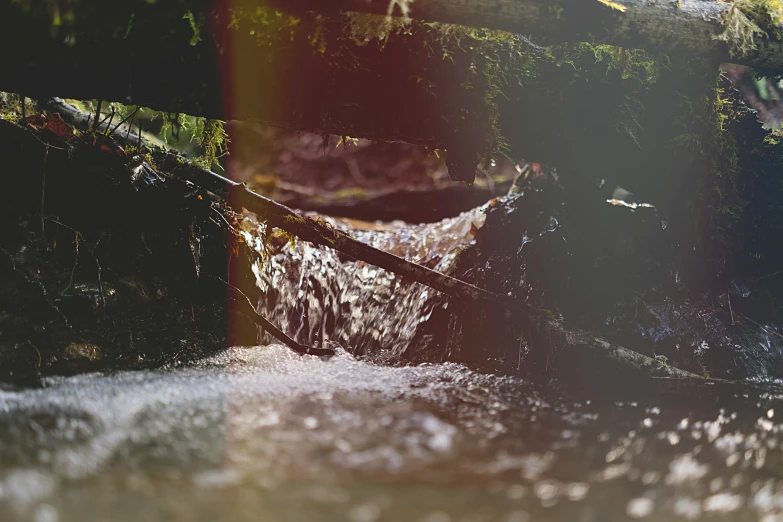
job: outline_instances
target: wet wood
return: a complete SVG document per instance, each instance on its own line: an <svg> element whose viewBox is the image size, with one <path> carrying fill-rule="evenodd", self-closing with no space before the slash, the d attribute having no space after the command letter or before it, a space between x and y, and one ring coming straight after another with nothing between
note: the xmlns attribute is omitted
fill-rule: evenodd
<svg viewBox="0 0 783 522"><path fill-rule="evenodd" d="M622 346L611 343L604 339L582 330L566 328L560 321L550 321L544 324L541 332L555 352L551 359L549 370L565 369L567 373L571 374L599 369L603 371L616 371L617 375L629 378L640 377L661 377L677 379L688 379L705 380L705 377L671 366L665 357L657 358L650 357Z"/></svg>

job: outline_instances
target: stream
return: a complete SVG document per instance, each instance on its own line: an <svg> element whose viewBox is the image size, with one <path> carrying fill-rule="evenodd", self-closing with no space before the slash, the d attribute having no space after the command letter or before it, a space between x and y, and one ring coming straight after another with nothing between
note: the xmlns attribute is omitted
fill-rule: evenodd
<svg viewBox="0 0 783 522"><path fill-rule="evenodd" d="M557 383L533 383L517 377L478 373L456 363L400 365L398 358L417 337L417 329L443 300L434 292L324 250L293 242L268 253L273 261L256 269L264 312L301 342L334 343L338 355L329 359L302 357L277 344L234 348L190 366L152 370L46 378L42 389L0 388L0 518L3 522L110 521L278 521L523 522L537 520L599 521L633 519L657 521L713 519L783 522L783 381L770 380L728 385L653 380L635 390L566 387ZM355 237L440 270L448 270L459 247L471 242L470 225L481 226L479 210L433 225L410 226L399 223L352 229ZM261 236L249 227L249 240Z"/></svg>

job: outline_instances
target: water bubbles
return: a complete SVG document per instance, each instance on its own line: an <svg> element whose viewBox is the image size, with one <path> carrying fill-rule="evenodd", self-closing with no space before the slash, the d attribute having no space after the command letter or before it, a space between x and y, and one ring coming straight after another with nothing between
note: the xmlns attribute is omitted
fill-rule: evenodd
<svg viewBox="0 0 783 522"><path fill-rule="evenodd" d="M535 483L534 488L534 492L541 502L544 507L555 505L557 497L561 494L561 484L555 480L547 479L549 480L542 480Z"/></svg>
<svg viewBox="0 0 783 522"><path fill-rule="evenodd" d="M353 507L348 513L349 519L353 522L373 522L379 519L381 515L381 509L376 503L366 503Z"/></svg>
<svg viewBox="0 0 783 522"><path fill-rule="evenodd" d="M550 469L553 463L554 457L554 452L547 452L543 454L535 453L531 453L520 458L519 463L521 467L521 476L528 480L533 481Z"/></svg>
<svg viewBox="0 0 783 522"><path fill-rule="evenodd" d="M33 522L59 522L59 514L57 510L52 506L48 504L40 504L35 510L33 517Z"/></svg>
<svg viewBox="0 0 783 522"><path fill-rule="evenodd" d="M347 441L343 439L337 439L335 442L335 446L337 450L342 452L344 453L348 453L352 451L353 450L353 446Z"/></svg>
<svg viewBox="0 0 783 522"><path fill-rule="evenodd" d="M735 511L741 508L743 503L742 497L738 495L725 492L710 496L703 501L703 509L705 512L722 513L726 513Z"/></svg>
<svg viewBox="0 0 783 522"><path fill-rule="evenodd" d="M195 474L192 478L193 483L200 488L212 490L215 489L224 489L237 484L241 481L241 475L236 469L219 469L206 471Z"/></svg>
<svg viewBox="0 0 783 522"><path fill-rule="evenodd" d="M576 502L584 500L587 496L589 491L589 485L584 482L576 482L568 484L565 488L565 494L567 498L571 501Z"/></svg>
<svg viewBox="0 0 783 522"><path fill-rule="evenodd" d="M435 511L430 513L419 519L422 522L452 522L452 519L450 515L444 511Z"/></svg>
<svg viewBox="0 0 783 522"><path fill-rule="evenodd" d="M2 495L17 511L22 512L26 511L32 505L48 497L54 493L57 486L57 482L54 476L47 472L29 468L27 469L22 468L10 471L5 477L4 481L0 482L0 491Z"/></svg>
<svg viewBox="0 0 783 522"><path fill-rule="evenodd" d="M685 454L675 458L669 465L670 471L665 480L666 484L675 485L684 484L688 482L697 480L705 476L708 470L708 466L700 463L690 454Z"/></svg>
<svg viewBox="0 0 783 522"><path fill-rule="evenodd" d="M680 517L690 520L696 520L701 516L702 512L701 502L695 499L688 497L678 497L674 503L673 509L675 514Z"/></svg>
<svg viewBox="0 0 783 522"><path fill-rule="evenodd" d="M741 457L740 453L734 453L726 457L725 462L727 467L732 467L738 463L741 459Z"/></svg>
<svg viewBox="0 0 783 522"><path fill-rule="evenodd" d="M509 513L506 516L503 520L503 522L530 522L532 519L529 513L525 511L521 510L517 510Z"/></svg>
<svg viewBox="0 0 783 522"><path fill-rule="evenodd" d="M527 489L522 485L518 484L514 484L509 487L506 493L507 498L511 500L518 500L524 498L527 494Z"/></svg>
<svg viewBox="0 0 783 522"><path fill-rule="evenodd" d="M654 501L648 498L642 497L631 499L627 504L626 509L626 515L632 518L644 518L650 515L654 511L655 505Z"/></svg>
<svg viewBox="0 0 783 522"><path fill-rule="evenodd" d="M774 426L775 427L774 423L767 419L762 417L758 419L757 423L763 430L768 432L773 430Z"/></svg>

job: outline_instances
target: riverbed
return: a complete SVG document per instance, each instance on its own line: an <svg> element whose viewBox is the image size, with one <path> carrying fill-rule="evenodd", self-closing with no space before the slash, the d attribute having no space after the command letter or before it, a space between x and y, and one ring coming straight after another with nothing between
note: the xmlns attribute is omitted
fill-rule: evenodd
<svg viewBox="0 0 783 522"><path fill-rule="evenodd" d="M534 384L515 377L480 374L453 363L390 367L356 359L343 351L329 360L297 356L281 346L237 347L193 366L145 371L46 378L44 388L0 390L0 511L3 521L386 521L454 522L556 520L587 521L642 519L653 521L713 519L783 521L783 383L772 381L741 385L687 384L659 380L635 391L563 388L555 382Z"/></svg>

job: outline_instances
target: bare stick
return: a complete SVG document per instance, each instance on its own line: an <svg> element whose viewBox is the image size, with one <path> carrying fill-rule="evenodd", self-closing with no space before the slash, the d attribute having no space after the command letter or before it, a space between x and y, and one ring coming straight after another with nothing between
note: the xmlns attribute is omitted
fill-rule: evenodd
<svg viewBox="0 0 783 522"><path fill-rule="evenodd" d="M242 311L252 319L257 325L298 354L303 355L330 356L335 354L334 350L327 348L319 348L306 346L295 341L257 312L249 298L240 289L221 279L217 278L233 291L232 296L240 306Z"/></svg>
<svg viewBox="0 0 783 522"><path fill-rule="evenodd" d="M112 106L110 113L109 113L104 119L99 122L96 128L96 130L102 128L106 123L107 127L111 125L111 120L113 119L115 111L114 110ZM108 125L106 122L109 121Z"/></svg>
<svg viewBox="0 0 783 522"><path fill-rule="evenodd" d="M44 215L45 198L46 176L46 167L48 158L49 150L48 144L45 149L43 161L42 174L41 201L41 211L40 216L42 236L46 244L45 226Z"/></svg>
<svg viewBox="0 0 783 522"><path fill-rule="evenodd" d="M742 318L750 322L768 333L768 334L776 336L776 337L783 338L783 337L780 333L770 329L764 326L758 322L745 315L741 315Z"/></svg>
<svg viewBox="0 0 783 522"><path fill-rule="evenodd" d="M110 132L112 134L116 132L120 126L124 123L130 118L134 116L139 109L139 107L135 107L133 111L120 121ZM132 120L130 124L129 122L129 129L132 124Z"/></svg>
<svg viewBox="0 0 783 522"><path fill-rule="evenodd" d="M99 100L97 106L95 118L93 122L92 129L94 131L98 129L98 121L101 115L102 100Z"/></svg>
<svg viewBox="0 0 783 522"><path fill-rule="evenodd" d="M730 289L727 289L727 300L730 313L731 321L732 325L736 324L735 318L732 307L730 296Z"/></svg>

